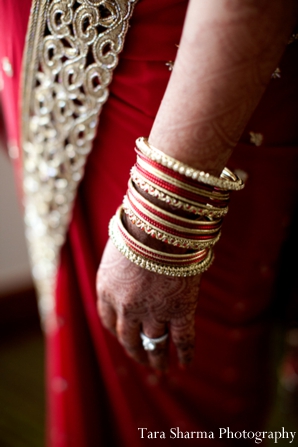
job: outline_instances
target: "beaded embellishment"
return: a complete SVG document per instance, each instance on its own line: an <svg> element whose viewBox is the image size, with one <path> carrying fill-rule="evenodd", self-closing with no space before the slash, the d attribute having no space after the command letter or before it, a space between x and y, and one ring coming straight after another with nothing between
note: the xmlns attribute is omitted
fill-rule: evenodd
<svg viewBox="0 0 298 447"><path fill-rule="evenodd" d="M54 293L60 249L64 241L72 213L73 205L78 185L83 176L87 156L91 149L101 109L108 97L108 88L122 48L133 8L137 0L33 0L26 43L23 72L22 121L22 140L24 171L24 197L26 232L33 273L39 295L39 304L41 316L43 320L54 310Z"/></svg>

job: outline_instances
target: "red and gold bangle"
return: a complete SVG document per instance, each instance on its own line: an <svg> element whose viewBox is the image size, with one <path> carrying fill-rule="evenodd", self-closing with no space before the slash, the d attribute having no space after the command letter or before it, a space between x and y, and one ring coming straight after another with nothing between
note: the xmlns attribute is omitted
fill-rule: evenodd
<svg viewBox="0 0 298 447"><path fill-rule="evenodd" d="M244 185L243 181L227 168L224 168L220 178L211 175L203 171L197 170L171 157L149 144L148 140L143 137L141 137L136 140L136 147L145 155L152 160L172 170L205 184L220 188L221 189L229 191L234 190L239 190L243 189Z"/></svg>
<svg viewBox="0 0 298 447"><path fill-rule="evenodd" d="M213 260L213 251L210 249L205 253L203 259L198 262L191 263L190 265L181 265L185 260L185 255L177 255L169 254L171 258L175 257L175 261L176 265L167 265L154 261L145 254L147 250L150 252L154 260L157 255L155 250L147 247L135 240L137 246L142 248L145 250L143 255L139 254L133 249L127 245L123 238L122 234L119 227L128 234L130 238L134 239L124 228L121 217L122 209L120 206L115 216L111 219L109 227L109 235L116 248L129 260L142 268L152 272L174 277L184 277L193 276L202 273L209 268ZM161 252L156 252L163 257L167 255Z"/></svg>
<svg viewBox="0 0 298 447"><path fill-rule="evenodd" d="M215 232L221 229L222 219L213 220L207 218L203 218L204 220L196 218L192 219L184 217L174 214L159 207L144 198L136 189L131 179L130 179L128 183L128 188L127 195L129 200L132 201L137 208L139 203L145 213L146 211L154 218L155 217L162 220L162 223L171 225L172 224L177 226L184 231L193 230L198 231L199 235L202 229L201 233L205 232Z"/></svg>
<svg viewBox="0 0 298 447"><path fill-rule="evenodd" d="M122 222L121 216L122 210L120 210L120 217L117 218L118 229L124 241L128 247L135 251L138 255L144 256L153 261L165 263L168 265L189 265L197 263L203 261L207 257L209 249L207 248L202 250L184 254L164 253L146 246L135 239L129 233L125 228Z"/></svg>
<svg viewBox="0 0 298 447"><path fill-rule="evenodd" d="M163 175L167 176L167 178L173 179L178 182L184 185L188 185L189 187L194 189L195 191L199 190L200 191L208 197L214 195L214 197L222 198L223 200L229 198L229 194L227 191L211 185L207 185L199 182L178 172L168 168L165 166L152 160L144 154L137 148L135 148L137 155L137 163L141 164L144 163Z"/></svg>
<svg viewBox="0 0 298 447"><path fill-rule="evenodd" d="M130 195L125 197L123 202L125 207L131 209L140 219L144 220L144 222L152 225L156 225L156 227L175 235L183 237L195 238L199 239L201 235L205 240L205 236L212 236L217 233L218 233L221 227L220 225L214 228L210 229L206 228L200 229L192 229L186 228L182 226L173 224L153 214L145 209L141 204L137 203L133 197Z"/></svg>
<svg viewBox="0 0 298 447"><path fill-rule="evenodd" d="M143 211L140 206L136 207L125 196L123 203L124 210L131 222L144 231L152 237L169 244L185 248L200 249L214 245L220 239L220 233L219 229L215 234L205 233L200 229L200 232L190 230L186 233L185 229L182 227L164 225L160 220L154 219L149 215L142 212Z"/></svg>
<svg viewBox="0 0 298 447"><path fill-rule="evenodd" d="M139 266L153 272L170 276L186 277L201 273L209 267L213 260L213 246L220 237L222 218L228 211L229 191L243 189L243 181L225 167L219 178L195 169L171 157L149 144L146 138L141 137L136 142L137 161L132 169L127 194L124 198L123 204L111 220L109 227L109 234L115 246L129 260ZM124 211L133 224L140 228L152 237L169 244L193 250L183 254L174 254L155 250L136 240L125 228L122 221ZM178 209L182 209L188 212L190 217L183 217L152 203L139 193L136 184L140 190Z"/></svg>
<svg viewBox="0 0 298 447"><path fill-rule="evenodd" d="M150 182L157 187L162 189L173 195L181 196L185 201L190 201L198 204L202 204L211 206L222 207L226 207L229 201L222 201L208 197L197 194L184 188L182 188L178 185L167 181L142 168L138 163L134 167L136 174L143 177L146 181Z"/></svg>
<svg viewBox="0 0 298 447"><path fill-rule="evenodd" d="M141 173L137 171L136 167L134 165L131 170L131 177L133 181L141 190L158 199L170 205L175 208L184 210L190 213L200 216L206 216L210 218L218 218L222 217L226 215L228 211L228 207L226 206L222 208L199 202L184 199L183 197L179 195L169 191L160 186L155 185L154 183L147 179L143 177Z"/></svg>
<svg viewBox="0 0 298 447"><path fill-rule="evenodd" d="M208 191L197 186L190 185L169 175L154 167L144 159L141 159L138 155L137 159L136 166L138 170L146 175L150 178L169 185L168 188L172 187L176 190L182 191L182 195L187 195L195 200L199 200L201 197L205 197L205 201L210 201L210 202L227 204L229 200L229 193L225 191L223 192L214 190L212 191Z"/></svg>

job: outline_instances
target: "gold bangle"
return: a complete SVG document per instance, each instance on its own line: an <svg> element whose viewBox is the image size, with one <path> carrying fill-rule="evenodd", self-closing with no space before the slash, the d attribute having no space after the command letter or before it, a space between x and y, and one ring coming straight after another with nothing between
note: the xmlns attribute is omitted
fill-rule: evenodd
<svg viewBox="0 0 298 447"><path fill-rule="evenodd" d="M175 178L168 175L152 166L144 160L137 156L137 165L139 166L147 172L153 175L159 179L164 181L174 186L197 195L211 199L225 201L229 200L229 192L225 191L221 192L217 191L206 191L203 189L199 188L199 182L197 187L192 186L180 181Z"/></svg>
<svg viewBox="0 0 298 447"><path fill-rule="evenodd" d="M190 200L184 201L182 197L176 194L170 192L159 186L157 187L154 183L149 180L145 179L140 173L137 173L135 167L132 167L131 172L131 177L134 183L138 186L145 192L154 197L178 209L182 209L190 213L195 214L199 216L205 216L211 218L220 218L226 215L228 211L228 207L219 208L209 204L200 204L196 202Z"/></svg>
<svg viewBox="0 0 298 447"><path fill-rule="evenodd" d="M198 187L194 187L180 181L158 170L154 167L150 165L144 160L140 159L140 157L137 157L137 164L147 171L148 173L153 175L179 188L197 195L211 199L214 199L223 201L227 201L229 198L229 193L226 191L221 192L217 191L207 191L199 188L199 183Z"/></svg>
<svg viewBox="0 0 298 447"><path fill-rule="evenodd" d="M145 245L141 242L134 238L126 229L123 223L122 218L124 210L123 206L120 206L117 211L115 215L116 220L119 232L124 242L132 248L135 247L139 254L145 256L145 257L149 255L153 260L161 263L163 262L167 264L173 264L177 266L181 265L186 262L190 263L204 255L206 256L208 248L206 247L200 250L196 250L191 252L185 253L172 253L164 252L157 250Z"/></svg>
<svg viewBox="0 0 298 447"><path fill-rule="evenodd" d="M117 218L115 215L111 220L109 226L109 235L114 245L127 259L140 267L152 272L173 277L187 277L196 275L202 273L208 269L212 263L214 258L213 251L209 250L207 257L201 262L187 266L166 266L156 262L147 260L144 256L139 255L126 245L122 238L117 225Z"/></svg>
<svg viewBox="0 0 298 447"><path fill-rule="evenodd" d="M125 195L123 202L123 208L130 221L148 235L170 245L190 249L201 249L213 246L220 239L221 233L219 229L211 230L206 229L204 230L188 230L189 238L173 234L165 229L160 228L159 224L163 225L167 225L175 231L186 232L186 228L164 222L159 218L153 215L138 204L137 205L142 213L143 210L153 222L153 223L148 222L139 214L137 210L132 208L128 199ZM193 238L200 235L210 236L214 233L218 233L206 240L198 239ZM191 235L195 236L191 239Z"/></svg>
<svg viewBox="0 0 298 447"><path fill-rule="evenodd" d="M226 190L240 190L244 188L244 183L238 176L225 167L219 178L203 171L197 170L169 156L151 145L145 137L141 137L136 140L136 147L145 155L152 160L185 176L206 184Z"/></svg>
<svg viewBox="0 0 298 447"><path fill-rule="evenodd" d="M128 207L124 203L124 210L131 222L150 236L162 242L175 246L188 249L202 249L213 246L217 243L221 235L221 231L213 238L206 241L200 241L188 239L177 236L171 234L161 230L153 225L150 225L138 216Z"/></svg>
<svg viewBox="0 0 298 447"><path fill-rule="evenodd" d="M128 190L129 198L135 206L135 207L140 209L141 212L147 214L149 218L155 219L158 223L169 225L170 227L179 231L183 231L195 234L202 234L210 232L210 233L218 231L220 228L222 223L222 219L207 219L209 220L191 219L176 215L170 212L160 208L147 200L140 194L134 186L130 178L128 185ZM162 218L157 216L148 209L150 208L157 213L160 212L169 219L173 219L180 222L180 224L174 224ZM205 229L188 228L189 224L191 228L198 224L207 227L211 225L218 225L218 227L214 229L209 228ZM144 207L147 205L147 208Z"/></svg>

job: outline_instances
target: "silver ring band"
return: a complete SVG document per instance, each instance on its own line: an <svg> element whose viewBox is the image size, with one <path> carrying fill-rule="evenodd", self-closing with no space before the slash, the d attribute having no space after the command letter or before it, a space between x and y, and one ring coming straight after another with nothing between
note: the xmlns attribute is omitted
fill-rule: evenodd
<svg viewBox="0 0 298 447"><path fill-rule="evenodd" d="M144 350L152 351L155 350L157 344L162 342L166 340L168 336L168 333L167 333L160 337L156 338L150 338L146 336L143 332L140 332L140 336L142 340L142 345L143 343Z"/></svg>

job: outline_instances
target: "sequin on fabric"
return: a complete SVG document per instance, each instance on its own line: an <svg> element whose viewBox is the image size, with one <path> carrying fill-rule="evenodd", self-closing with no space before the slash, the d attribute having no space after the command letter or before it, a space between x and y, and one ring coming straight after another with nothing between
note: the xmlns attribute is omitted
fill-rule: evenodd
<svg viewBox="0 0 298 447"><path fill-rule="evenodd" d="M91 149L101 109L108 96L108 87L112 79L112 73L118 62L118 56L123 47L129 21L136 0L34 0L32 8L27 36L23 74L22 121L22 142L24 169L24 195L26 234L28 240L34 278L38 289L41 315L44 321L54 311L54 292L60 249L64 242L78 185L83 176L87 156Z"/></svg>

